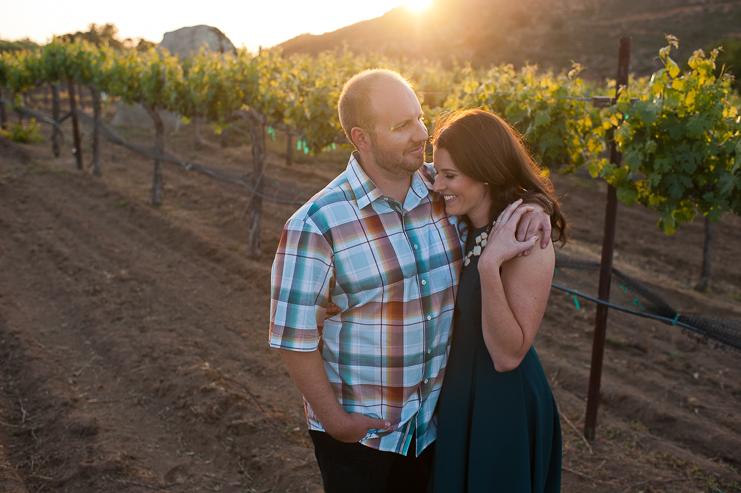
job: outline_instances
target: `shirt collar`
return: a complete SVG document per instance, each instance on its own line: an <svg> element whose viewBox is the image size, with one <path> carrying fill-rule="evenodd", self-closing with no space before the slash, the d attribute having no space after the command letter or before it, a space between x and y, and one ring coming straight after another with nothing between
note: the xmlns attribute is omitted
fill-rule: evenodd
<svg viewBox="0 0 741 493"><path fill-rule="evenodd" d="M353 152L350 158L346 171L348 181L356 200L359 209L362 209L377 199L382 198L383 194L368 176L359 163L359 153ZM434 184L434 179L427 168L425 164L423 167L412 175L410 190L407 194L404 205L404 209L410 210L420 203L422 199L428 196Z"/></svg>
<svg viewBox="0 0 741 493"><path fill-rule="evenodd" d="M348 181L356 200L359 209L362 209L375 200L383 196L380 190L372 181L365 172L359 162L359 153L353 152L350 158L346 171Z"/></svg>
<svg viewBox="0 0 741 493"><path fill-rule="evenodd" d="M428 191L432 192L433 190L436 173L435 169L431 163L425 163L416 173L421 183ZM414 180L413 185L414 187Z"/></svg>
<svg viewBox="0 0 741 493"><path fill-rule="evenodd" d="M413 209L423 201L429 195L431 195L432 187L434 184L434 180L430 181L430 178L425 170L425 165L424 165L412 175L411 185L404 202L404 209L408 211Z"/></svg>

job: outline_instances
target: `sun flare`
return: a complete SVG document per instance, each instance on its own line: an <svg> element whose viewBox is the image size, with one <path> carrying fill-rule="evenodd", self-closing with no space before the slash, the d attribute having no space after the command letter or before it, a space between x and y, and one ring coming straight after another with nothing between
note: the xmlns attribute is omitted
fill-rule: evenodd
<svg viewBox="0 0 741 493"><path fill-rule="evenodd" d="M419 14L429 9L433 2L433 0L409 0L404 4L407 9L415 13Z"/></svg>

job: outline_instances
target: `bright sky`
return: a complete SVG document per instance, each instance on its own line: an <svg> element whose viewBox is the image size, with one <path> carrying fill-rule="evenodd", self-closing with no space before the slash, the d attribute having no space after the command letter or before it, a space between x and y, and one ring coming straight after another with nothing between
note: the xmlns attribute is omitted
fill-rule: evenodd
<svg viewBox="0 0 741 493"><path fill-rule="evenodd" d="M103 0L36 0L32 1L0 0L0 39L14 40L26 37L44 44L54 35L86 30L90 23L102 24L113 23L118 27L120 39L141 37L159 43L165 33L182 27L203 24L219 28L238 47L244 46L255 51L259 45L269 47L303 33L322 34L363 20L379 17L393 8L403 4L418 5L425 0L380 0L368 1L328 0L291 0L193 1L129 0L116 2Z"/></svg>

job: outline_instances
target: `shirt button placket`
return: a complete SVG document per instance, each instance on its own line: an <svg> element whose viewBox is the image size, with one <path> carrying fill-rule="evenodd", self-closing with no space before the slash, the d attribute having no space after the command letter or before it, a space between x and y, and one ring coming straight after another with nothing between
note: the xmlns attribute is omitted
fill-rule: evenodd
<svg viewBox="0 0 741 493"><path fill-rule="evenodd" d="M419 253L419 246L417 243L413 243L412 246L415 251L415 258ZM422 278L420 281L421 286L426 286L427 280ZM426 319L430 323L432 320L432 316L427 314ZM429 381L428 377L423 380L423 385L427 385ZM428 362L425 360L425 366L424 373L427 373L427 366ZM427 354L431 354L432 350L430 347L426 351ZM421 388L420 391L421 393Z"/></svg>

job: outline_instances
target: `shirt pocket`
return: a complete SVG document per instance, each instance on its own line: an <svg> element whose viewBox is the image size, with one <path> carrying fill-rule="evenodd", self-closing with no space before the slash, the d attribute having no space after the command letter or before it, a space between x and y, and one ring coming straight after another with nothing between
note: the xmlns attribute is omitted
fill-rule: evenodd
<svg viewBox="0 0 741 493"><path fill-rule="evenodd" d="M372 301L383 301L396 298L398 289L403 289L405 280L415 275L416 271L415 262L408 243L402 233L372 240L364 241L346 247L336 252L334 259L335 295L345 295L348 308Z"/></svg>

